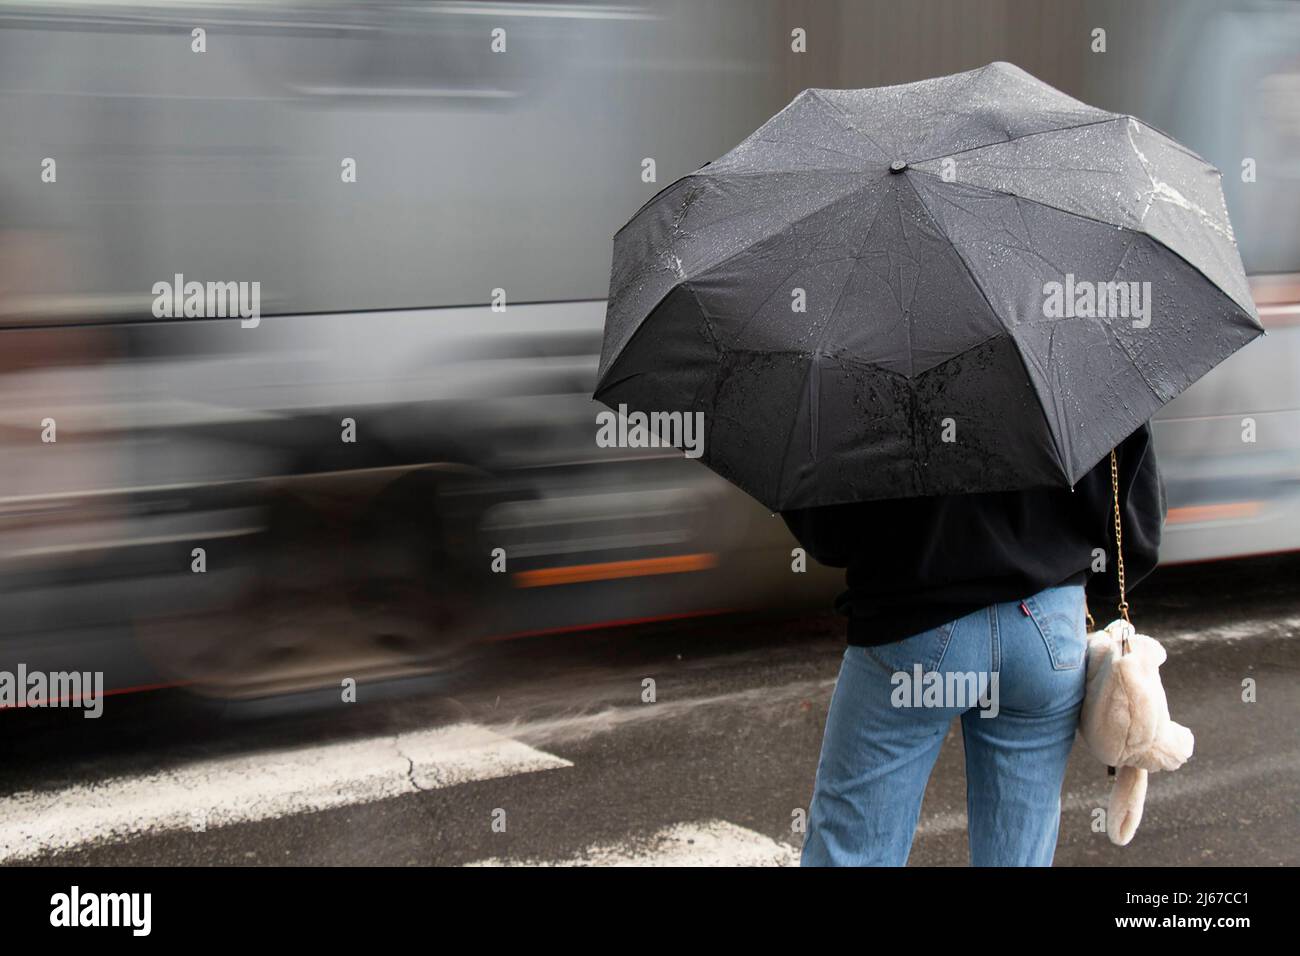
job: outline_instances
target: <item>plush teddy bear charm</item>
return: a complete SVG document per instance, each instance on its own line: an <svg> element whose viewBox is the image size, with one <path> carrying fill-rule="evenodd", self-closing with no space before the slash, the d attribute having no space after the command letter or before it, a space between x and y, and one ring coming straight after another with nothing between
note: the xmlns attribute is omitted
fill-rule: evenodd
<svg viewBox="0 0 1300 956"><path fill-rule="evenodd" d="M1148 782L1148 772L1178 769L1192 754L1195 739L1189 729L1171 720L1158 669L1168 656L1162 646L1149 636L1137 634L1129 621L1118 618L1101 631L1088 634L1086 693L1079 726L1087 747L1099 761L1118 769L1107 812L1107 835L1113 843L1123 846L1131 840L1141 820Z"/></svg>

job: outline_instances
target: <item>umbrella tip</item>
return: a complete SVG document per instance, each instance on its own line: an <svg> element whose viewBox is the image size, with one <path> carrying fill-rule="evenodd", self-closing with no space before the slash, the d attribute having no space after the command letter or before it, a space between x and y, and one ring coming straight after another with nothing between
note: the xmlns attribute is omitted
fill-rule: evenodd
<svg viewBox="0 0 1300 956"><path fill-rule="evenodd" d="M908 168L908 162L901 160L895 160L890 165L890 169L891 173L899 173Z"/></svg>

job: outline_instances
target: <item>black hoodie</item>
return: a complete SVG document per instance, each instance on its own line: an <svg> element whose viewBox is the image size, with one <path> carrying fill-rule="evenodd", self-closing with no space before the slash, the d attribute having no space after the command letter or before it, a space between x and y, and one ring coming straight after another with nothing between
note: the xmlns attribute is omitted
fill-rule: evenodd
<svg viewBox="0 0 1300 956"><path fill-rule="evenodd" d="M1048 489L879 501L791 510L781 514L806 553L825 565L846 568L847 589L836 601L836 609L849 617L848 643L873 646L896 641L963 616L991 604L1023 599L1051 586L1085 582L1089 608L1101 627L1116 617L1117 588L1110 460L1109 454L1071 489ZM1167 504L1147 423L1126 439L1117 449L1126 589L1131 591L1155 566ZM1096 548L1105 551L1104 571L1093 573Z"/></svg>

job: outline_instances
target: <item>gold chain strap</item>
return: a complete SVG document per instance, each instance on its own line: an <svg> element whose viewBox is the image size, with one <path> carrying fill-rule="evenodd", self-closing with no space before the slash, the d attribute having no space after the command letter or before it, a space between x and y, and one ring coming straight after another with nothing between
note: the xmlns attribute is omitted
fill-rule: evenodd
<svg viewBox="0 0 1300 956"><path fill-rule="evenodd" d="M1125 594L1125 573L1122 552L1122 536L1119 491L1117 456L1113 448L1110 454L1111 475L1114 504L1114 523L1116 543L1116 556L1117 578L1119 593L1119 600L1118 609L1125 621L1129 622L1128 604Z"/></svg>
<svg viewBox="0 0 1300 956"><path fill-rule="evenodd" d="M1129 616L1129 606L1126 599L1125 576L1122 549L1122 534L1117 455L1113 448L1110 453L1110 459L1114 513L1114 523L1116 546L1116 568L1119 596L1118 610L1125 621L1131 623ZM1095 630L1095 622L1085 603L1085 613L1089 631ZM1123 642L1123 653L1129 653L1129 643L1126 636Z"/></svg>
<svg viewBox="0 0 1300 956"><path fill-rule="evenodd" d="M1126 623L1130 623L1125 590L1125 575L1122 552L1122 537L1117 458L1116 451L1112 448L1110 458L1114 512L1114 522L1116 545L1116 568L1119 597L1118 609ZM1121 655L1127 655L1130 651L1130 642L1126 631L1121 643ZM1108 766L1107 771L1108 777L1114 778L1116 774L1116 767Z"/></svg>

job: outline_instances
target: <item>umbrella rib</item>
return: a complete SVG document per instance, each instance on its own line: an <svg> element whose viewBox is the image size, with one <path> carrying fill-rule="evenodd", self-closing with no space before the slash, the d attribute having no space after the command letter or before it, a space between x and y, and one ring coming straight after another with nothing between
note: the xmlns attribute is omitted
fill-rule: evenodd
<svg viewBox="0 0 1300 956"><path fill-rule="evenodd" d="M689 279L681 282L680 287L689 292L704 320L709 340L716 352L720 355L723 350L719 342L713 322L713 316L707 311Z"/></svg>
<svg viewBox="0 0 1300 956"><path fill-rule="evenodd" d="M1112 119L1098 123L1124 122L1124 138L1143 173L1153 188L1142 211L1138 216L1138 226L1130 230L1147 235L1187 262L1186 258L1146 229L1147 214L1152 207L1155 196L1154 181L1149 163L1133 141L1132 137L1134 128L1145 128L1162 141L1166 147L1172 149L1194 160L1221 177L1222 173L1197 154L1183 146L1166 133L1128 114L1119 114ZM1051 208L1110 226L1129 227L1060 206L1042 199L1020 195L1013 192L973 183L964 183L971 188L998 194L1012 195L1047 208ZM1234 250L1238 247L1227 223L1225 210L1224 226L1220 226L1217 222L1204 216L1199 217L1204 225L1227 240ZM970 148L954 154L997 147L1013 140L1006 140ZM1218 286L1218 282L1207 274L1204 269L1189 261L1190 265L1210 282ZM1081 126L1059 128L1029 135L1041 135L1051 132L1064 132ZM1215 256L1215 262L1232 272L1232 263L1222 263L1220 256ZM1249 313L1254 305L1246 307L1234 296L1228 295ZM1106 172L1083 167L1072 168L1086 172ZM922 169L916 171L932 176L936 175L933 171ZM917 162L929 162L938 157ZM1007 167L989 166L994 169ZM1080 124L1084 126L1099 124Z"/></svg>
<svg viewBox="0 0 1300 956"><path fill-rule="evenodd" d="M794 143L762 137L752 137L744 142L761 142L779 146L811 148L820 151L827 152L861 162L861 157L848 152L810 143ZM826 169L830 171L840 171L860 174L863 170L863 166L849 171L840 167L808 167L816 169Z"/></svg>
<svg viewBox="0 0 1300 956"><path fill-rule="evenodd" d="M895 296L906 327L908 344L908 370L907 382L908 410L912 450L911 461L913 486L923 492L926 487L925 478L920 462L920 450L918 446L917 405L914 381L915 368L914 343L914 329L911 317L909 298L908 307L904 309L900 289ZM898 210L900 232L909 245L909 250L916 266L912 297L914 298L916 285L920 280L920 271L916 253L912 248L900 202L895 202ZM909 182L908 184L920 205L933 222L934 218L925 207L914 185ZM934 222L936 232L947 239L938 223ZM891 291L894 286L890 283Z"/></svg>
<svg viewBox="0 0 1300 956"><path fill-rule="evenodd" d="M998 140L980 144L954 151L939 154L909 161L909 168L914 169L920 163L958 156L966 153L1006 144L1037 136L1061 133L1129 118L1118 114L1111 114L1107 118L1089 121L1062 127L1055 127L1045 130L1038 130L1010 137L1004 140ZM918 170L922 172L929 172L925 170Z"/></svg>
<svg viewBox="0 0 1300 956"><path fill-rule="evenodd" d="M748 216L752 217L755 211L752 206L745 205L735 211L716 219L711 220L701 228L714 229L725 223ZM787 172L783 173L739 173L735 175L786 175L797 176L797 174ZM818 169L818 173L827 173L838 174L838 171ZM686 235L696 235L696 232L686 231ZM860 173L853 173L853 175L860 175ZM725 259L716 264L727 261ZM706 268L713 268L712 264Z"/></svg>
<svg viewBox="0 0 1300 956"><path fill-rule="evenodd" d="M965 102L973 90L989 73L994 64L989 65L969 71L968 76L968 81L962 88L960 92L954 90L949 98L949 102ZM942 129L932 128L929 135L921 147L938 139L954 124L945 124Z"/></svg>
<svg viewBox="0 0 1300 956"><path fill-rule="evenodd" d="M632 215L614 234L613 238L617 240L618 236L634 224L646 210L650 208L661 197L677 186L695 177L698 170L687 174L665 185L642 203Z"/></svg>
<svg viewBox="0 0 1300 956"><path fill-rule="evenodd" d="M1100 224L1110 228L1118 228L1127 231L1148 235L1144 231L1135 229L1072 210L1032 197L1023 196L1018 193L980 184L962 181L960 185L965 188L981 192L993 196L1005 196L1020 201L1027 202ZM941 176L930 171L909 167L909 171L913 171L944 183ZM973 218L979 218L949 197L946 201L971 214Z"/></svg>
<svg viewBox="0 0 1300 956"><path fill-rule="evenodd" d="M814 349L820 352L826 335L834 320L835 314L858 266L856 264L850 270L827 317L827 321L819 334ZM884 204L883 196L878 203L870 223L864 231L862 241L855 253L850 259L856 263L860 263L867 240L874 228Z"/></svg>
<svg viewBox="0 0 1300 956"><path fill-rule="evenodd" d="M1114 333L1110 323L1103 323L1103 327L1108 331L1116 345L1137 373L1153 396L1161 405L1166 404L1136 361L1132 353L1128 350ZM1129 242L1120 258L1107 283L1112 282L1119 273L1131 252L1141 237L1154 241L1144 233L1133 232L1133 239Z"/></svg>
<svg viewBox="0 0 1300 956"><path fill-rule="evenodd" d="M799 393L806 397L809 409L810 433L810 445L814 460L816 456L819 413L808 390L809 381L821 351L824 338L834 322L835 314L861 260L863 251L884 205L883 195L875 209L870 223L863 232L861 243L853 256L848 258L856 264L849 271L812 350L809 354L804 379ZM778 491L783 492L787 463L796 428L797 415L787 434L781 465L778 474Z"/></svg>
<svg viewBox="0 0 1300 956"><path fill-rule="evenodd" d="M1125 358L1151 394L1157 405L1162 407L1166 404L1129 351L1116 334L1110 323L1101 323L1101 327L1105 330L1107 336L1114 346ZM1109 281L1114 281L1132 249L1142 237L1155 242L1143 233L1132 232L1133 238L1125 248ZM1127 435L1107 444L1118 445ZM1075 480L1072 469L1069 476L1072 487ZM1019 345L1017 341L1017 352L1019 352ZM1049 352L1051 342L1049 337Z"/></svg>
<svg viewBox="0 0 1300 956"><path fill-rule="evenodd" d="M1174 256L1201 277L1217 295L1221 296L1225 303L1249 320L1254 327L1259 327L1258 321L1212 278L1205 273L1201 268L1158 238L1144 231L1110 223L1082 213L1060 207L1054 204L1023 196L1007 191L970 183L962 183L962 187L992 195L1008 197L1015 201L1018 209L1021 202L1031 203L1053 211L1062 215L1096 223L1111 229L1117 229L1133 237L1135 241L1144 239L1159 247ZM951 246L968 273L972 274L972 279L983 294L984 290L974 278L972 270L958 247L949 240ZM1159 395L1130 357L1130 361L1148 389L1157 401L1164 404ZM922 173L942 183L942 178L934 173L924 170L916 170L914 167L912 171ZM1013 333L1012 338L1016 343L1016 350L1024 365L1025 360ZM922 202L928 214L934 219L933 213L922 196ZM1035 252L1033 254L1055 268L1059 267ZM1111 279L1118 274L1118 266ZM1058 448L1059 455L1066 453ZM952 202L952 200L945 197L945 201ZM954 203L958 208L962 208L960 204ZM1054 396L1052 404L1055 409ZM1040 394L1040 405L1043 398ZM1128 248L1132 249L1132 242ZM1124 255L1128 254L1127 248ZM1124 355L1128 356L1127 350ZM1066 461L1062 458L1061 463Z"/></svg>
<svg viewBox="0 0 1300 956"><path fill-rule="evenodd" d="M909 178L909 184L917 196L919 203L931 220L939 234L947 240L948 246L961 264L971 282L983 298L992 317L1012 339L1013 348L1030 383L1038 397L1039 407L1046 421L1046 412L1043 406L1043 397L1036 386L1025 359L1014 336L1002 317L994 307L982 285L959 248L947 234L942 224L930 208L924 197ZM1050 426L1048 430L1057 458L1057 465L1069 480L1070 470L1064 457L1065 451L1061 446L1059 437ZM1055 400L1052 396L1052 406L1054 414L1057 412Z"/></svg>
<svg viewBox="0 0 1300 956"><path fill-rule="evenodd" d="M695 275L688 278L698 278L705 273L726 263L752 249L756 246L817 215L836 203L876 184L877 179L870 182L863 183L840 194L787 222L783 222L770 232L755 238L742 248L737 250L694 270Z"/></svg>
<svg viewBox="0 0 1300 956"><path fill-rule="evenodd" d="M911 164L914 169L918 164L961 155L965 153L989 149L1036 136L1067 132L1072 130L1111 123L1124 123L1124 137L1149 178L1149 170L1143 156L1132 141L1132 126L1145 127L1161 138L1166 146L1200 163L1221 176L1221 172L1202 157L1183 146L1164 132L1129 114L1114 114L1111 118L1030 133L1004 140L982 144L949 153L916 160ZM1011 167L1001 167L990 165L989 168L1043 169L1049 171L1067 168L1062 166L1034 167L1019 163ZM1113 172L1119 176L1121 171L1099 170L1084 167L1070 167L1071 171L1094 172ZM990 187L981 187L976 184L967 183L975 188L986 188L996 192L1003 192ZM917 171L934 176L934 172L918 168Z"/></svg>
<svg viewBox="0 0 1300 956"><path fill-rule="evenodd" d="M914 300L916 288L920 280L919 260L916 251L912 246L912 239L908 234L907 226L900 203L896 202L900 232L908 246L915 267L912 291L905 306L902 299L902 290L898 289L895 293L896 302L904 318L908 342L908 381L911 381L915 373L915 360L914 351L915 345L914 330L911 318L910 304ZM908 183L914 195L918 194L915 187ZM942 231L935 222L936 230L942 235ZM914 446L914 461L916 459ZM892 291L893 284L889 283Z"/></svg>
<svg viewBox="0 0 1300 956"><path fill-rule="evenodd" d="M1253 318L1250 312L1225 291L1221 287L1216 280L1206 274L1204 270L1157 237L1141 229L1135 229L1124 225L1111 222L1035 198L1022 196L1012 192L972 183L962 182L962 187L996 196L1007 196L1019 201L1031 203L1070 216L1100 224L1111 229L1119 229L1132 234L1144 236L1160 246L1178 258L1204 278L1206 282L1218 290L1239 309ZM909 172L916 172L942 182L942 177L930 171L909 166Z"/></svg>
<svg viewBox="0 0 1300 956"><path fill-rule="evenodd" d="M690 172L667 184L646 200L614 234L615 238L635 223L642 214L673 188L690 180L701 179L706 180L730 178L793 175L797 175L804 170L755 170L733 169L721 170L709 168L717 164L710 164ZM827 175L860 176L862 170L846 170L829 167L813 167L812 171ZM747 208L740 212L753 212Z"/></svg>
<svg viewBox="0 0 1300 956"><path fill-rule="evenodd" d="M887 158L894 151L886 149L869 134L864 130L854 124L848 114L840 107L824 97L819 89L812 87L811 92L813 97L833 111L842 121L846 127L861 136L876 149L881 158Z"/></svg>
<svg viewBox="0 0 1300 956"><path fill-rule="evenodd" d="M882 371L905 378L901 372L884 369L872 362L859 359L844 353L824 353L833 358L838 362L868 371ZM1003 335L1005 330L994 332L976 342L948 355L944 360L922 374L927 374L931 371L965 355L969 352L984 346L991 340ZM770 354L786 354L780 351Z"/></svg>
<svg viewBox="0 0 1300 956"><path fill-rule="evenodd" d="M775 283L766 297L757 305L737 331L736 336L742 334L758 313L775 294L786 280L808 264L801 260L796 266L783 276L779 282ZM851 190L819 207L808 214L793 221L784 228L789 228L804 221L813 216L828 209L836 203L854 196L861 190ZM748 251L761 242L766 240L772 236L766 236L744 248L698 271L697 276L707 272L729 261L736 256ZM873 183L864 185L861 189L865 189L867 185L875 185ZM828 321L833 317L833 312ZM773 236L779 233L773 232Z"/></svg>
<svg viewBox="0 0 1300 956"><path fill-rule="evenodd" d="M1164 139L1169 147L1209 167L1221 175L1221 171L1202 156L1178 141L1164 130L1149 123L1131 114L1119 114L1119 118L1129 121L1147 129Z"/></svg>
<svg viewBox="0 0 1300 956"><path fill-rule="evenodd" d="M787 435L780 465L777 474L777 495L776 500L780 501L784 500L785 482L787 473L786 468L796 429L798 417L797 413L792 419ZM814 351L808 358L805 368L804 376L800 386L799 395L808 395L809 380L817 355ZM813 410L810 403L809 412L811 430L810 443L814 460L816 456L816 423L812 422Z"/></svg>
<svg viewBox="0 0 1300 956"><path fill-rule="evenodd" d="M726 263L750 250L755 246L772 238L789 228L803 222L816 215L835 203L873 185L875 180L859 185L842 193L787 222L783 222L776 228L739 249L703 266L693 269L694 275L685 280L695 279L715 268ZM626 336L615 354L611 356L610 363L604 374L606 376L611 372L619 357L623 353L670 294L683 283L679 281L669 286L654 303ZM666 192L675 183L670 185L660 192ZM600 389L600 379L596 387Z"/></svg>
<svg viewBox="0 0 1300 956"><path fill-rule="evenodd" d="M1001 317L993 305L986 292L956 245L948 235L942 224L930 208L924 197L909 178L908 184L916 196L921 207L934 225L936 232L946 240L947 244L959 261L970 280L985 302L993 318L1001 322Z"/></svg>
<svg viewBox="0 0 1300 956"><path fill-rule="evenodd" d="M714 375L712 377L704 376L692 397L691 405L685 410L689 411L697 409L700 396L707 386L713 385L715 401L709 407L716 407L717 370L721 364L721 358L725 351L719 342L712 324L712 318L706 310L695 289L689 285L689 279L683 286L691 295L709 331L709 339L715 351ZM708 445L712 446L712 431L713 423L705 416L709 431L706 433L705 440Z"/></svg>
<svg viewBox="0 0 1300 956"><path fill-rule="evenodd" d="M1008 242L998 242L999 246L1023 252L1036 258L1041 262L1054 269L1059 268L1058 264L1051 261L1031 247ZM1016 201L1017 214L1027 236L1030 230L1024 220L1020 207L1020 201L1034 202L1012 193L1001 193ZM981 219L979 215L965 206L953 199L945 197L945 201L966 213L973 219ZM1000 230L1008 235L1013 235L1004 228Z"/></svg>
<svg viewBox="0 0 1300 956"><path fill-rule="evenodd" d="M734 334L733 338L740 338L763 308L782 287L789 278L806 266L806 262L800 261L775 284L769 292L746 317Z"/></svg>
<svg viewBox="0 0 1300 956"><path fill-rule="evenodd" d="M850 170L836 167L806 167L798 169L749 169L732 167L718 168L722 160L718 161L687 174L680 178L726 178L789 175L798 175L805 172L815 172L833 175L860 176L863 170L859 169Z"/></svg>

